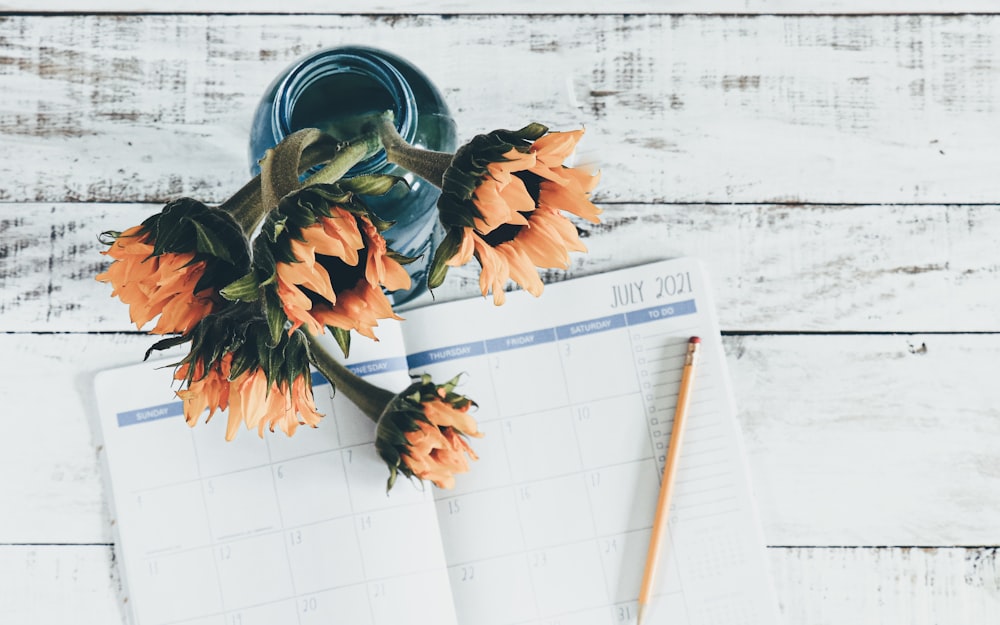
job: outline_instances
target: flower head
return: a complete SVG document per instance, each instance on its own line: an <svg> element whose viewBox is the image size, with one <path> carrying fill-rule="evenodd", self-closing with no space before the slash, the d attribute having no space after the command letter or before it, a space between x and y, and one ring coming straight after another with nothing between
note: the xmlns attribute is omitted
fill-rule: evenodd
<svg viewBox="0 0 1000 625"><path fill-rule="evenodd" d="M402 264L411 261L390 250L380 232L392 224L379 220L365 208L352 187L353 181L342 181L335 185L315 185L287 197L269 214L255 243L255 272L223 292L230 297L258 297L257 290L262 288L269 293L268 305L280 309L289 323L287 333L303 328L312 334L320 334L329 326L346 353L351 329L377 341L373 330L381 319L398 319L383 289L393 290L410 288L410 279Z"/></svg>
<svg viewBox="0 0 1000 625"><path fill-rule="evenodd" d="M479 459L466 441L466 436L481 437L475 421L468 412L475 402L453 391L458 378L441 385L434 384L429 375L424 375L392 400L379 418L376 430L376 449L389 468L390 474L387 487L392 488L400 472L406 476L430 481L440 488L453 488L455 481L455 474L469 471L468 459Z"/></svg>
<svg viewBox="0 0 1000 625"><path fill-rule="evenodd" d="M112 294L129 306L131 320L140 329L155 317L159 318L152 332L158 334L187 332L200 320L215 310L221 302L217 291L247 270L249 262L248 246L237 224L225 213L188 199L183 199L167 205L162 212L123 232L108 232L103 235L110 248L102 253L114 259L108 270L95 277L98 281L111 283L114 288Z"/></svg>
<svg viewBox="0 0 1000 625"><path fill-rule="evenodd" d="M273 432L277 426L290 437L300 425L317 426L323 416L315 408L306 340L302 333L281 334L277 345L269 346L270 334L263 319L243 323L229 314L222 317L215 315L207 317L191 332L172 344L187 340L192 343L191 351L176 370L174 377L187 386L176 394L183 400L185 420L192 428L208 409L207 421L219 410L229 410L225 439L232 441L242 423L248 429L256 429L261 437L266 428Z"/></svg>
<svg viewBox="0 0 1000 625"><path fill-rule="evenodd" d="M388 256L386 242L368 217L351 213L334 205L330 217L320 217L315 225L302 229L303 240L289 240L294 260L277 262L277 287L284 311L292 323L291 330L305 325L312 334L321 334L325 325L356 332L376 340L373 329L381 318L400 318L394 314L382 287L392 290L410 288L410 278L399 262Z"/></svg>
<svg viewBox="0 0 1000 625"><path fill-rule="evenodd" d="M535 296L544 288L535 268L569 268L569 251L586 251L573 224L564 212L597 223L601 211L588 198L600 178L582 168L565 167L562 163L571 155L584 131L549 133L544 126L532 124L516 132L501 130L477 137L458 151L444 176L442 194L439 201L440 219L449 231L435 255L430 271L429 285L432 289L442 282L449 266L464 265L474 256L481 266L480 287L484 295L492 291L495 304L502 304L505 298L503 288L508 280L513 280Z"/></svg>

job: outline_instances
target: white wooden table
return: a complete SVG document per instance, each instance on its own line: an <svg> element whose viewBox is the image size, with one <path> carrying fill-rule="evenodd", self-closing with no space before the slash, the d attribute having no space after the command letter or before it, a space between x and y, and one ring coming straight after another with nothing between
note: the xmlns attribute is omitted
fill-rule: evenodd
<svg viewBox="0 0 1000 625"><path fill-rule="evenodd" d="M1000 621L1000 130L1000 12L991 0L776 0L578 1L502 3L507 14L481 14L448 0L398 3L236 0L181 0L167 9L129 0L0 0L0 289L0 412L0 623L119 623L118 576L91 421L92 374L104 368L136 362L151 340L130 328L125 308L92 278L104 265L96 233L129 225L181 194L218 202L244 182L250 114L266 84L292 59L322 46L362 42L392 50L425 70L445 92L463 136L535 119L556 128L587 127L582 151L604 169L596 200L606 211L603 225L585 227L590 254L576 257L570 272L545 275L554 281L671 256L700 255L712 272L777 591L788 625L891 623L979 625ZM474 294L471 272L460 273L437 295L452 300Z"/></svg>

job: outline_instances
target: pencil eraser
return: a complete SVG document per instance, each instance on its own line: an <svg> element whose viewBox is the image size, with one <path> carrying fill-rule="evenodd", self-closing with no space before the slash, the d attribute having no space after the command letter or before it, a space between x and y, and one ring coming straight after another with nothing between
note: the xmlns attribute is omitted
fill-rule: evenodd
<svg viewBox="0 0 1000 625"><path fill-rule="evenodd" d="M689 343L696 344L701 342L701 339L698 337L691 337L689 341Z"/></svg>

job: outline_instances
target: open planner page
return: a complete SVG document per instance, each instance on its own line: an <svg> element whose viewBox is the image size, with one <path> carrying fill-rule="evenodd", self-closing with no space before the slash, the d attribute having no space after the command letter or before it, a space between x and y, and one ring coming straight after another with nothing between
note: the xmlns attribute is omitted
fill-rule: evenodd
<svg viewBox="0 0 1000 625"><path fill-rule="evenodd" d="M331 399L330 386L314 375L316 406L326 416L317 430L302 426L293 437L242 429L232 443L224 440L226 413L190 429L184 425L181 402L173 394L172 369L160 362L100 373L96 381L106 463L114 499L113 514L127 593L125 607L135 625L312 625L335 623L358 625L455 625L455 616L430 486L422 490L403 479L387 498L385 487L388 471L373 449L374 425L344 398ZM379 329L381 344L359 338L352 344L352 368L376 384L399 391L409 383L398 324L384 321Z"/></svg>
<svg viewBox="0 0 1000 625"><path fill-rule="evenodd" d="M699 335L703 342L670 518L669 539L661 554L656 596L643 621L648 625L772 625L779 621L758 521L751 497L744 454L711 298L699 262L683 258L548 286L538 300L523 292L512 293L501 308L484 298L408 311L404 329L411 372L430 372L438 381L465 373L458 390L480 403L475 415L486 437L471 442L481 459L458 480L456 489L435 494L458 619L463 625L622 625L635 622L637 602L688 339Z"/></svg>

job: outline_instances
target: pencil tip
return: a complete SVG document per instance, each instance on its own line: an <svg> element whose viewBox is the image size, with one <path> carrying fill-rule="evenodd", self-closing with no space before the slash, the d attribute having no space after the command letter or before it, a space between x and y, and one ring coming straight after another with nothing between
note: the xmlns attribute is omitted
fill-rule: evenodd
<svg viewBox="0 0 1000 625"><path fill-rule="evenodd" d="M645 612L646 605L641 603L638 605L636 625L642 625Z"/></svg>

